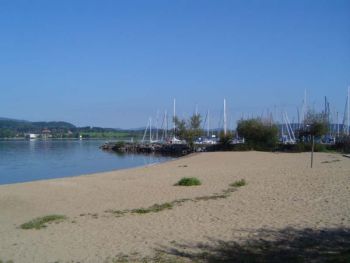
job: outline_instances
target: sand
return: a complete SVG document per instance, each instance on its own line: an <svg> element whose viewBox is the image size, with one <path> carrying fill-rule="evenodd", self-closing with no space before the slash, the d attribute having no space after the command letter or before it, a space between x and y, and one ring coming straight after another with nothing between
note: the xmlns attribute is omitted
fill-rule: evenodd
<svg viewBox="0 0 350 263"><path fill-rule="evenodd" d="M240 152L217 152L196 154L165 163L144 167L75 177L0 186L0 260L12 260L16 262L107 262L117 255L125 254L142 257L154 255L158 249L170 248L176 244L195 244L199 242L209 243L213 240L233 240L247 237L262 229L283 229L290 227L297 229L310 228L314 229L350 227L350 159L337 154L323 153L315 153L314 169L309 168L309 153L288 154L284 153ZM213 200L189 201L177 205L172 209L146 214L136 214L128 213L118 217L108 211L140 208L184 198L193 199L200 196L209 196L227 189L230 183L240 179L246 179L247 185L238 188L226 198ZM36 217L46 216L51 214L65 215L69 218L59 223L48 224L46 228L25 230L18 226ZM182 187L173 185L184 176L200 178L202 186Z"/></svg>

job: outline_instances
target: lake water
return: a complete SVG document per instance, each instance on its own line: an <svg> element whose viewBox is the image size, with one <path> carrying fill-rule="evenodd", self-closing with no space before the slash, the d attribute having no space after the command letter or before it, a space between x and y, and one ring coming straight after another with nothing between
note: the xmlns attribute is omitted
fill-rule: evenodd
<svg viewBox="0 0 350 263"><path fill-rule="evenodd" d="M0 141L0 184L6 184L64 177L75 176L79 175L134 167L152 164L162 162L172 158L166 157L150 155L146 155L124 154L125 155L102 151L99 147L105 142L100 140L20 140L18 141Z"/></svg>

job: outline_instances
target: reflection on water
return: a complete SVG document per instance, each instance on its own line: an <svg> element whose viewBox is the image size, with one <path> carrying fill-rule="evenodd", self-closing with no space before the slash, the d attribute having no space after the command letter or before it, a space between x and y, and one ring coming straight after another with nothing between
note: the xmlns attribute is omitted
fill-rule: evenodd
<svg viewBox="0 0 350 263"><path fill-rule="evenodd" d="M22 140L18 141L0 141L0 184L5 184L63 177L79 175L98 172L135 167L160 162L171 159L170 157L150 155L119 154L112 152L104 152L98 148L105 142L100 140Z"/></svg>

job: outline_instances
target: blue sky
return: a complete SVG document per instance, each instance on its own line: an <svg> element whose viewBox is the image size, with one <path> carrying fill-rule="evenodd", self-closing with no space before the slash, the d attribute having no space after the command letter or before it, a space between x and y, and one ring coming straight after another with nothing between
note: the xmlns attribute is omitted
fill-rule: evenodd
<svg viewBox="0 0 350 263"><path fill-rule="evenodd" d="M80 126L87 125L127 128L145 126L149 117L155 118L157 112L171 111L173 98L177 99L177 111L181 117L190 115L197 105L200 112L211 111L213 127L218 125L222 111L223 97L227 99L231 126L242 115L259 115L264 111L287 111L291 120L296 118L296 109L301 103L306 88L310 106L321 110L324 95L330 99L332 110L342 116L350 77L350 1L295 0L237 1L174 0L144 1L90 1L86 0L34 1L0 0L0 116L32 120L65 120Z"/></svg>

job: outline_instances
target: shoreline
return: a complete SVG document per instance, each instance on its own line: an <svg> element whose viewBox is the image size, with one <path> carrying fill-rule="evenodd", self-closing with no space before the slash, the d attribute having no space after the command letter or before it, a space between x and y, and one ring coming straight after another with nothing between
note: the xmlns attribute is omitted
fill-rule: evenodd
<svg viewBox="0 0 350 263"><path fill-rule="evenodd" d="M350 193L349 188L350 176L350 163L348 158L332 153L315 153L315 168L309 169L309 153L221 152L213 153L197 153L154 165L72 177L6 185L0 185L0 232L3 237L0 241L0 260L12 260L16 263L21 262L111 262L119 255L135 255L139 258L154 256L159 249L180 249L176 244L182 245L199 243L214 244L212 240L219 240L223 242L236 241L253 237L262 230L280 231L289 227L300 230L309 228L314 230L340 228L350 229ZM63 215L69 218L56 224L48 224L46 228L37 230L23 230L18 226L35 218L53 214ZM131 211L136 209L148 208L155 204L165 204L177 202L172 208L140 215ZM173 186L181 177L196 177L202 181L202 185L191 187ZM218 198L214 197L227 190L230 184L244 178L248 184L231 191L228 196ZM192 251L189 246L186 251Z"/></svg>

